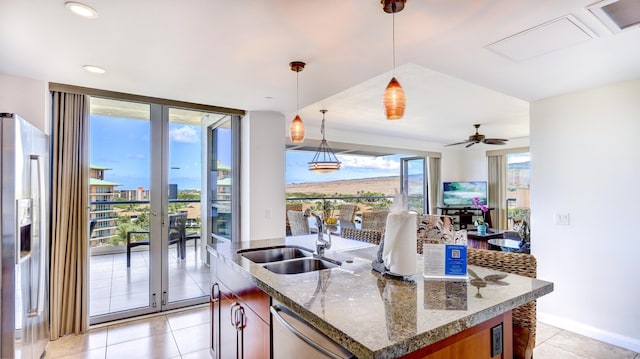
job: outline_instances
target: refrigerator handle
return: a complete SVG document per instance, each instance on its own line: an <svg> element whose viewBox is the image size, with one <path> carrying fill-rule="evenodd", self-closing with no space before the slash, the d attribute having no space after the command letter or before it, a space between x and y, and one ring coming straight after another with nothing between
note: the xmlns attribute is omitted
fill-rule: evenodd
<svg viewBox="0 0 640 359"><path fill-rule="evenodd" d="M37 174L37 197L38 202L37 209L37 223L38 232L37 236L31 236L31 248L38 248L38 258L31 257L30 271L33 271L34 261L38 262L36 269L36 281L33 280L33 274L31 272L29 284L30 298L35 299L30 304L30 308L26 314L28 318L40 315L41 307L43 285L42 280L42 273L45 263L43 254L44 250L42 241L44 237L43 219L42 212L44 208L43 198L44 190L44 179L42 175L42 171L41 155L31 154L30 159L31 163L35 162ZM40 245L33 243L34 239L40 241ZM32 183L30 183L30 188L33 189Z"/></svg>

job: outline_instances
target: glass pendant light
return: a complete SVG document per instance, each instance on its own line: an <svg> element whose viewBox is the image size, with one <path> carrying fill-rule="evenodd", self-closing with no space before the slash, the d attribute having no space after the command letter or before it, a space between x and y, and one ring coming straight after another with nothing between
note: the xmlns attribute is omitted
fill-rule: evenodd
<svg viewBox="0 0 640 359"><path fill-rule="evenodd" d="M296 115L291 123L289 128L290 138L293 143L303 143L305 136L305 130L304 125L298 113L299 109L298 95L298 73L304 69L306 63L299 61L294 61L289 64L292 71L296 71Z"/></svg>
<svg viewBox="0 0 640 359"><path fill-rule="evenodd" d="M325 114L328 110L319 110L323 115L322 119L321 128L322 138L321 143L316 153L311 162L308 163L309 169L311 171L319 173L326 173L333 172L340 169L341 163L337 158L333 151L329 146L325 138Z"/></svg>
<svg viewBox="0 0 640 359"><path fill-rule="evenodd" d="M388 120L395 120L400 119L403 117L406 105L406 99L404 91L400 84L394 76L387 86L383 95L383 102L385 109L386 116ZM393 48L393 69L395 73L395 13L402 11L407 0L381 0L381 2L383 9L386 13L391 13L393 17L393 32L392 36Z"/></svg>

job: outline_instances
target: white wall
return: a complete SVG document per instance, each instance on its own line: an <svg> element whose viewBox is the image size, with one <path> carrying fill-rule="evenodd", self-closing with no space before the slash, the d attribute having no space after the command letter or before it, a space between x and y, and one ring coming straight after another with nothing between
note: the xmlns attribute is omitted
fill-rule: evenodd
<svg viewBox="0 0 640 359"><path fill-rule="evenodd" d="M639 220L640 184L640 79L537 101L531 105L531 138L532 169L531 173L532 253L538 258L538 278L554 281L554 292L538 300L538 317L541 321L640 352L640 240L636 226ZM553 218L556 213L570 215L570 225L554 225Z"/></svg>
<svg viewBox="0 0 640 359"><path fill-rule="evenodd" d="M459 154L455 160L454 165L460 167L460 174L455 178L445 179L443 176L443 181L487 181L488 172L486 152L489 148L485 145L480 146L476 145L477 148L473 149L458 149ZM455 159L448 156L443 159L443 163L451 161Z"/></svg>
<svg viewBox="0 0 640 359"><path fill-rule="evenodd" d="M49 107L50 99L47 82L11 76L0 74L0 112L16 113L26 120L46 133L50 134Z"/></svg>
<svg viewBox="0 0 640 359"><path fill-rule="evenodd" d="M285 126L285 119L282 114L274 112L249 112L241 121L241 233L242 240L254 240L285 237L285 137L283 133Z"/></svg>

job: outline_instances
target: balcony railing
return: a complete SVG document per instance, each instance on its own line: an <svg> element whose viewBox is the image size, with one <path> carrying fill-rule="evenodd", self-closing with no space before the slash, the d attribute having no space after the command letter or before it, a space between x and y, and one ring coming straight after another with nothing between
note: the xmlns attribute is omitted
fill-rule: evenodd
<svg viewBox="0 0 640 359"><path fill-rule="evenodd" d="M340 203L350 203L355 204L359 207L359 211L363 211L374 208L387 208L393 201L393 196L325 196L319 197L290 197L286 198L286 203L303 203L303 210L309 209L313 210L322 211L326 213L330 213L339 209Z"/></svg>
<svg viewBox="0 0 640 359"><path fill-rule="evenodd" d="M92 234L92 238L89 239L92 252L103 252L107 248L109 253L125 251L126 235L128 231L144 231L149 229L149 218L150 212L149 208L150 200L115 200L102 201L90 201L91 206L100 206L100 210L90 211L91 218L96 218L99 222ZM169 200L169 211L180 211L189 204L200 204L200 199L177 199L173 200ZM187 219L191 225L187 227L187 232L199 232L200 210L197 215ZM111 216L107 217L94 216L104 212L110 212ZM105 210L103 206L110 206L111 210Z"/></svg>

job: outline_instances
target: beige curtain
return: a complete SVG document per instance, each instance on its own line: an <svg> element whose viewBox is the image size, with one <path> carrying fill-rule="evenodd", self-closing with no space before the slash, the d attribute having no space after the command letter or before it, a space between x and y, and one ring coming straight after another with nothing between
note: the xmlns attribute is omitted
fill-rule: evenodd
<svg viewBox="0 0 640 359"><path fill-rule="evenodd" d="M507 229L507 223L506 185L507 173L507 163L506 154L498 154L494 155L488 155L488 206L491 208L495 208L491 214L493 228L502 229Z"/></svg>
<svg viewBox="0 0 640 359"><path fill-rule="evenodd" d="M84 333L88 328L88 234L89 158L88 137L89 115L89 96L54 91L52 98L52 179L50 294L50 311L51 339L56 340L62 335Z"/></svg>
<svg viewBox="0 0 640 359"><path fill-rule="evenodd" d="M437 214L437 207L440 200L442 194L441 175L441 159L438 157L428 157L429 185L429 214Z"/></svg>

